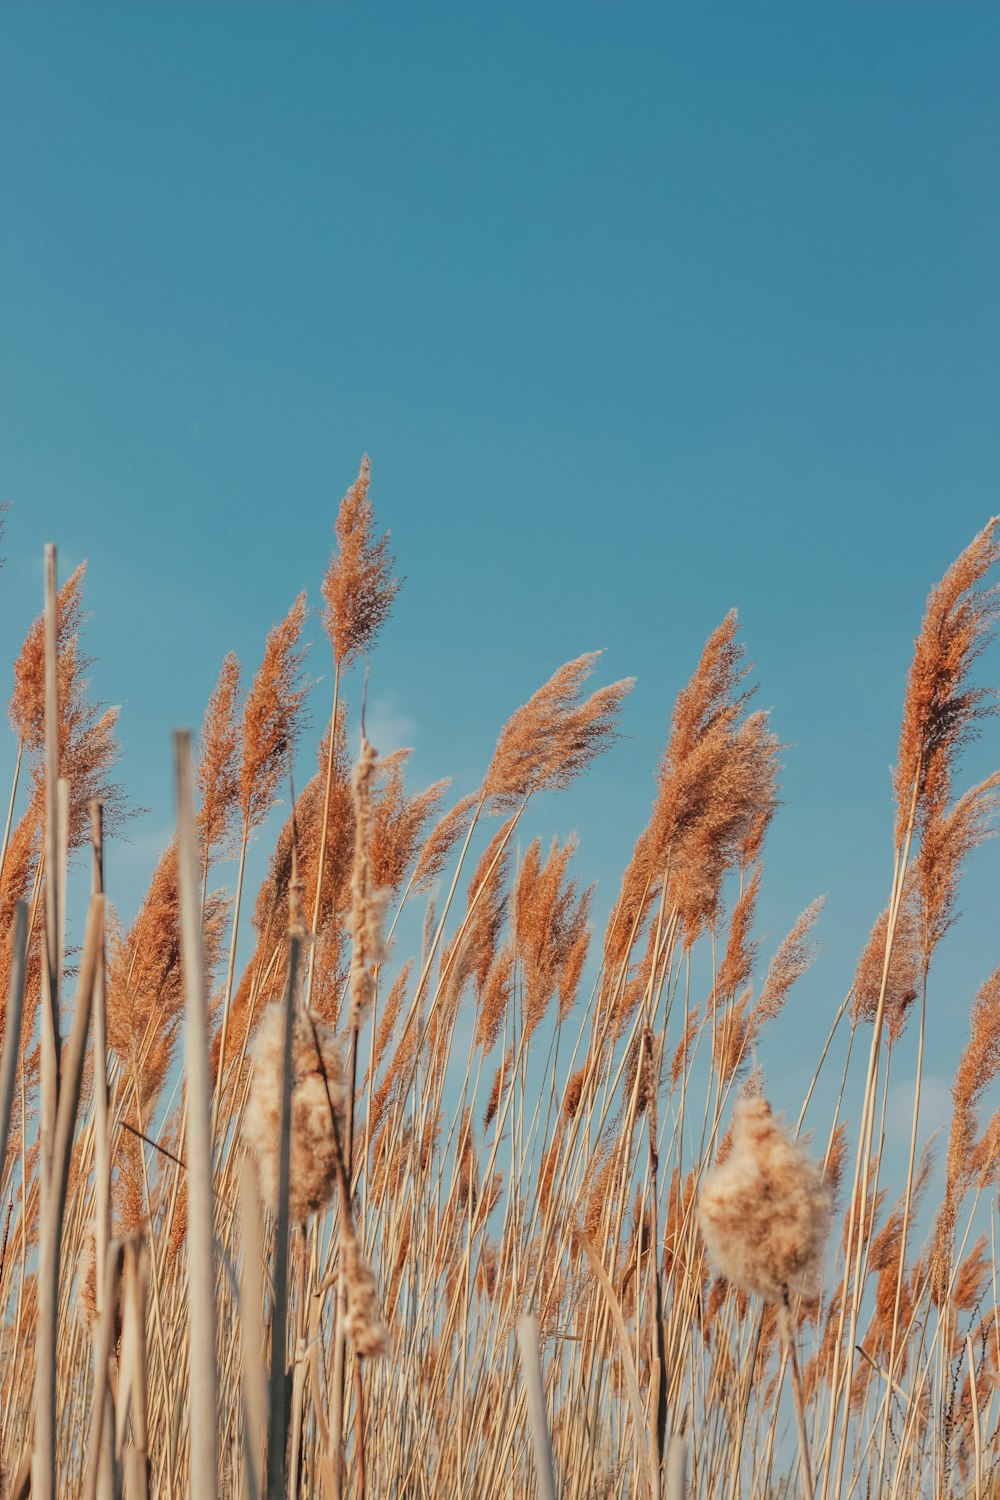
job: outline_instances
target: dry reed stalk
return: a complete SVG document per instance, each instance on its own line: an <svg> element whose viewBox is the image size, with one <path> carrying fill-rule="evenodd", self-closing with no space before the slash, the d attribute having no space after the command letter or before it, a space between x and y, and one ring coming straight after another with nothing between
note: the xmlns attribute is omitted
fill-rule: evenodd
<svg viewBox="0 0 1000 1500"><path fill-rule="evenodd" d="M41 1148L41 1212L39 1324L36 1335L35 1428L32 1487L37 1500L55 1500L57 1453L56 1371L59 1268L59 1230L55 1186L54 1161L60 1061L59 978L63 964L58 942L61 928L59 857L61 840L58 822L57 782L59 775L59 700L56 548L48 543L45 550L44 690L45 759L45 853L48 873L45 883L45 1001L42 1014L41 1065L42 1096L39 1129Z"/></svg>
<svg viewBox="0 0 1000 1500"><path fill-rule="evenodd" d="M810 1459L810 1452L802 1385L795 1345L795 1331L787 1289L779 1311L779 1322L792 1375L793 1398L798 1436L800 1465L800 1476L803 1500L813 1500L814 1491Z"/></svg>
<svg viewBox="0 0 1000 1500"><path fill-rule="evenodd" d="M991 834L998 806L999 772L960 797L952 809L945 811L944 800L948 783L947 776L937 796L930 798L924 820L917 864L917 881L922 895L921 966L921 999L916 1076L910 1146L889 1355L889 1375L883 1407L883 1447L888 1439L890 1390L897 1362L897 1340L907 1243L910 1223L923 1065L927 1003L927 978L933 952L943 935L955 920L955 903L962 864L969 854ZM950 1210L955 1183L946 1183L945 1202ZM981 1054L989 1052L989 1039L981 1035L978 1039ZM985 1006L979 1007L982 1030L987 1031ZM956 1096L956 1114L962 1109ZM997 1062L989 1076L996 1073Z"/></svg>
<svg viewBox="0 0 1000 1500"><path fill-rule="evenodd" d="M117 1447L128 1500L148 1500L150 1475L147 1402L147 1360L145 1319L148 1252L143 1241L133 1235L124 1245L123 1290L123 1316L118 1436ZM126 1446L124 1420L127 1411L131 1430L130 1440Z"/></svg>
<svg viewBox="0 0 1000 1500"><path fill-rule="evenodd" d="M109 1244L106 1262L105 1288L102 1293L102 1309L98 1318L94 1341L94 1385L91 1412L88 1465L82 1500L96 1500L102 1483L116 1496L120 1493L120 1481L113 1438L115 1424L114 1399L109 1380L109 1364L117 1338L116 1313L119 1303L119 1291L124 1260L124 1241L118 1240ZM106 1436L110 1426L110 1439Z"/></svg>
<svg viewBox="0 0 1000 1500"><path fill-rule="evenodd" d="M682 1433L673 1435L669 1441L666 1460L665 1487L665 1500L687 1500L687 1474L688 1442Z"/></svg>
<svg viewBox="0 0 1000 1500"><path fill-rule="evenodd" d="M98 1290L98 1311L104 1290L106 1253L110 1237L110 1204L111 1166L109 1120L105 949L102 943L95 981L93 1021L93 1072L95 1151L94 1229L95 1237L95 1277ZM104 895L104 845L102 804L96 800L91 803L92 869L92 894Z"/></svg>
<svg viewBox="0 0 1000 1500"><path fill-rule="evenodd" d="M352 881L350 995L349 1018L350 1035L344 1155L348 1192L341 1213L350 1216L350 1186L353 1174L354 1121L359 1031L371 1009L375 992L375 975L385 956L383 924L387 892L375 892L372 880L370 849L373 821L371 791L378 755L362 730L362 742L358 761L352 776L355 835ZM330 1465L334 1497L339 1496L342 1486L345 1363L352 1281L357 1288L360 1262L353 1233L346 1238L342 1227L334 1341L333 1387L330 1419L331 1439Z"/></svg>
<svg viewBox="0 0 1000 1500"><path fill-rule="evenodd" d="M266 1478L266 1500L283 1500L286 1487L286 1453L288 1422L286 1360L289 1239L289 1211L293 1077L292 1066L294 1039L295 1002L301 939L292 933L289 940L287 984L283 1012L281 1105L278 1144L278 1186L275 1216L275 1236L269 1389L269 1409Z"/></svg>
<svg viewBox="0 0 1000 1500"><path fill-rule="evenodd" d="M574 1229L573 1239L585 1253L603 1292L606 1307L615 1330L635 1429L634 1436L637 1452L647 1456L646 1467L651 1500L655 1500L660 1488L654 1451L646 1437L647 1424L640 1394L636 1369L620 1304L609 1276L596 1247L585 1230Z"/></svg>
<svg viewBox="0 0 1000 1500"><path fill-rule="evenodd" d="M175 795L177 811L177 861L185 999L185 1069L187 1085L187 1129L186 1152L189 1211L188 1246L190 1326L190 1387L189 1391L190 1489L192 1500L216 1500L218 1487L216 1343L212 1115L212 1089L209 1068L208 1023L199 892L197 836L194 809L194 772L190 731L174 732Z"/></svg>
<svg viewBox="0 0 1000 1500"><path fill-rule="evenodd" d="M238 810L241 826L236 891L233 908L229 962L222 1004L221 1036L212 1106L212 1128L214 1136L220 1103L235 966L237 941L249 834L260 824L274 805L278 784L302 731L306 699L309 689L300 679L307 649L300 646L306 613L305 594L299 594L284 620L273 626L267 635L263 659L246 697L243 714Z"/></svg>
<svg viewBox="0 0 1000 1500"><path fill-rule="evenodd" d="M18 749L12 781L2 843L0 847L0 882L2 882L10 838L24 752L24 741L19 738Z"/></svg>
<svg viewBox="0 0 1000 1500"><path fill-rule="evenodd" d="M528 1416L534 1454L539 1500L555 1500L556 1488L545 1406L544 1383L536 1319L527 1313L519 1319L517 1331L519 1353L525 1385Z"/></svg>
<svg viewBox="0 0 1000 1500"><path fill-rule="evenodd" d="M4 1031L2 1059L0 1063L0 1186L5 1181L7 1150L9 1139L19 1052L26 971L28 911L24 901L18 901L15 908L16 914Z"/></svg>
<svg viewBox="0 0 1000 1500"><path fill-rule="evenodd" d="M243 1238L243 1253L240 1286L240 1315L242 1362L244 1471L249 1500L262 1500L268 1420L265 1353L266 1341L263 1323L264 1285L261 1251L264 1235L257 1173L252 1158L244 1157L240 1175L240 1203Z"/></svg>

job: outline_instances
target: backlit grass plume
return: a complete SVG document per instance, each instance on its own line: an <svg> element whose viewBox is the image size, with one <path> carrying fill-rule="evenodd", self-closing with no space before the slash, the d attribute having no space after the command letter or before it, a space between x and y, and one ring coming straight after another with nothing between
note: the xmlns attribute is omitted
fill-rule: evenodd
<svg viewBox="0 0 1000 1500"><path fill-rule="evenodd" d="M369 851L374 823L372 804L372 784L378 761L377 753L367 738L363 738L360 756L352 776L355 822L355 854L352 881L352 903L351 926L353 943L350 973L350 1025L355 1030L359 1029L370 1010L375 990L374 968L385 959L383 928L385 908L392 891L374 889Z"/></svg>
<svg viewBox="0 0 1000 1500"><path fill-rule="evenodd" d="M901 843L914 807L918 827L923 828L935 812L945 807L949 801L955 755L975 734L983 717L997 710L994 696L968 682L970 668L987 646L1000 609L1000 596L996 587L983 587L985 576L1000 557L1000 518L993 518L951 566L930 595L909 672L894 780L897 805L897 843Z"/></svg>
<svg viewBox="0 0 1000 1500"><path fill-rule="evenodd" d="M584 683L593 670L600 653L592 651L564 665L511 717L503 727L481 791L499 809L512 807L532 792L561 789L569 785L615 738L617 719L623 702L635 681L627 678L597 691L581 702Z"/></svg>
<svg viewBox="0 0 1000 1500"><path fill-rule="evenodd" d="M205 872L214 855L225 848L232 835L240 797L240 765L242 750L242 727L240 721L240 663L234 652L229 652L224 660L218 681L211 697L204 717L196 775L201 801L197 821L202 847L202 861Z"/></svg>
<svg viewBox="0 0 1000 1500"><path fill-rule="evenodd" d="M371 649L377 633L388 617L403 580L393 576L394 559L389 550L389 532L377 539L374 534L374 513L369 495L370 479L370 461L366 453L362 459L358 477L342 500L336 523L338 553L332 558L321 587L326 606L323 623L329 637L338 671L349 668L358 655Z"/></svg>

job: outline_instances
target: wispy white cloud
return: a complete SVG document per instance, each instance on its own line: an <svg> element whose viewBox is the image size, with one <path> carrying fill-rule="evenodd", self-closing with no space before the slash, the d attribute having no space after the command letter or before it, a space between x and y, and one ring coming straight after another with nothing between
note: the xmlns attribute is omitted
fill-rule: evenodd
<svg viewBox="0 0 1000 1500"><path fill-rule="evenodd" d="M415 720L397 707L391 695L383 695L369 701L366 711L366 730L368 739L381 756L401 748L413 746L417 725Z"/></svg>
<svg viewBox="0 0 1000 1500"><path fill-rule="evenodd" d="M918 1141L923 1142L931 1135L949 1123L953 1108L949 1084L944 1078L933 1074L924 1074L921 1090ZM886 1112L886 1133L890 1143L899 1144L909 1141L911 1133L915 1091L915 1077L899 1081L890 1088Z"/></svg>

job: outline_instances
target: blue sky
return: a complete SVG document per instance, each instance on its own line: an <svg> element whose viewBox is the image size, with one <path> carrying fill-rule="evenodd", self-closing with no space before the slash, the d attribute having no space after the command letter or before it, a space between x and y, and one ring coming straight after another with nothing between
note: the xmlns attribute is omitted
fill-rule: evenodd
<svg viewBox="0 0 1000 1500"><path fill-rule="evenodd" d="M108 864L122 910L133 910L170 825L169 729L197 722L227 648L255 668L266 629L304 586L316 603L338 502L366 449L373 457L373 498L408 580L374 662L371 692L383 738L416 744L415 782L453 773L458 792L475 785L507 714L567 657L605 646L603 677L638 675L622 742L578 791L538 808L539 831L580 832L580 876L598 880L602 915L645 815L671 704L710 629L734 603L785 753L784 801L767 862L763 960L812 895L827 891L823 962L792 1002L784 1038L762 1062L798 1085L889 884L890 782L903 682L928 587L1000 503L1000 172L1000 9L982 4L399 6L282 5L58 6L6 0L0 16L0 495L11 500L0 610L8 661L40 603L42 542L58 540L66 568L85 556L97 692L121 706L126 782L149 813ZM933 1067L948 1082L974 988L995 962L996 845L977 858L964 925L943 951L932 1003ZM321 635L312 654L317 725L328 708L329 657ZM996 724L965 761L971 777L1000 761ZM983 672L1000 681L996 651Z"/></svg>

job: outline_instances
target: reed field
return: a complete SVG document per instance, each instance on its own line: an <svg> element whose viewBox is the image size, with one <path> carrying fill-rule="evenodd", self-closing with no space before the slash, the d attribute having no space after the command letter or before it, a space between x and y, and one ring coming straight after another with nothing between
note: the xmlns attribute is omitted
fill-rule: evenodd
<svg viewBox="0 0 1000 1500"><path fill-rule="evenodd" d="M132 815L120 772L116 713L92 697L82 567L60 580L56 548L46 549L44 609L15 651L8 748L12 776L0 864L3 1036L0 1064L0 1457L4 1497L340 1497L768 1500L780 1496L905 1500L1000 1496L1000 1335L996 1259L1000 1110L990 1118L990 1090L1000 1068L1000 966L972 994L947 1131L928 1148L916 1110L903 1171L885 1150L887 1103L902 1066L921 1080L936 947L956 919L963 864L994 828L1000 773L969 787L960 753L998 706L979 661L997 620L1000 523L992 519L931 589L906 682L884 684L903 706L892 781L896 817L883 901L849 987L817 1016L814 1074L797 1116L768 1104L767 1054L820 941L821 901L808 904L783 940L762 945L757 922L768 830L779 811L780 742L754 697L753 670L732 611L685 664L655 779L655 797L601 931L574 868L575 843L525 835L525 810L575 782L627 730L630 681L606 683L594 653L566 663L505 720L477 791L456 801L447 781L413 791L403 750L381 757L364 733L363 702L385 620L405 606L390 545L372 509L367 459L337 513L335 549L316 590L267 631L259 664L225 657L198 736L163 725L164 759L173 753L177 828L143 895L104 887L103 849ZM304 635L315 607L333 667L310 689ZM281 827L258 891L247 876L248 849L261 827ZM91 872L89 907L67 910L84 870Z"/></svg>

